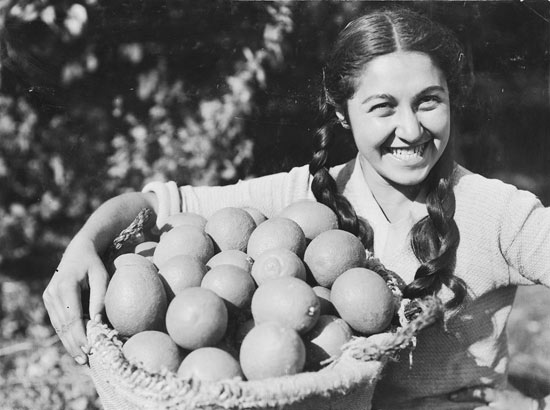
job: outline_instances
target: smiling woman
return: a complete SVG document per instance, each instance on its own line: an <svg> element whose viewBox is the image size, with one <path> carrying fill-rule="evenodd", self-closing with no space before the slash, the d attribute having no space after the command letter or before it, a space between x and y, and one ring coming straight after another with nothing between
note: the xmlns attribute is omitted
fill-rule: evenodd
<svg viewBox="0 0 550 410"><path fill-rule="evenodd" d="M355 95L347 103L347 111L354 139L362 158L362 164L364 175L375 196L379 196L375 191L389 184L408 195L412 192L416 195L422 183L445 151L450 137L450 114L449 93L444 75L427 54L415 52L397 52L380 57L369 63L364 72Z"/></svg>
<svg viewBox="0 0 550 410"><path fill-rule="evenodd" d="M497 409L535 408L543 403L507 390L506 323L518 285L550 284L550 270L547 261L550 238L550 211L533 195L514 186L470 172L455 162L452 143L457 136L453 124L454 107L460 99L462 71L466 66L465 53L451 32L423 15L407 8L375 9L349 23L339 35L325 65L321 124L315 135L311 163L288 171L218 187L178 185L174 181L149 183L143 191L115 197L98 208L71 242L43 296L53 324L60 328L71 319L63 307L69 305L73 314L81 314L80 291L90 286L90 316L101 313L108 276L99 256L119 232L130 223L144 206L156 210L160 227L168 213L194 212L207 218L224 207L256 207L269 219L297 200L314 199L330 208L337 216L339 228L359 237L367 255L376 257L406 283L402 293L410 299L436 294L446 305L445 321L421 332L410 362L405 360L389 363L376 389L373 405L375 409L475 409L483 403ZM352 136L358 150L357 156L344 164L329 166L340 125ZM86 340L81 326L73 326L59 336L73 357L80 357Z"/></svg>

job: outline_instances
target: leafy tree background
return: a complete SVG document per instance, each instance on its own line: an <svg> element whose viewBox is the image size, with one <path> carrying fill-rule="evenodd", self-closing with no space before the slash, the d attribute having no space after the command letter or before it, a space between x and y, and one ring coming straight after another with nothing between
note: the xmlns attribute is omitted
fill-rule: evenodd
<svg viewBox="0 0 550 410"><path fill-rule="evenodd" d="M45 278L51 274L65 245L90 213L104 200L124 191L138 189L151 179L172 179L181 184L227 184L243 178L286 170L309 161L311 138L316 125L316 105L322 61L337 32L353 17L380 4L373 2L270 2L154 0L128 1L5 1L0 1L0 22L3 26L0 77L0 264L3 275ZM488 176L496 176L536 192L547 204L550 199L548 179L550 168L550 108L549 85L550 49L550 8L546 2L404 2L451 27L461 39L472 64L467 68L473 89L462 113L456 118L458 159L467 167ZM355 154L349 137L342 135L333 163L342 162Z"/></svg>

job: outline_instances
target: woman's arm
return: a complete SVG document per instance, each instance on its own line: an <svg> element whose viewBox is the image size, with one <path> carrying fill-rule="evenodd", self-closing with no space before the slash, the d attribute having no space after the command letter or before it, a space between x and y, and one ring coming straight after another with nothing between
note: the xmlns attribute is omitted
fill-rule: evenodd
<svg viewBox="0 0 550 410"><path fill-rule="evenodd" d="M43 299L52 324L66 349L77 362L81 364L86 363L87 343L82 302L82 293L89 290L89 317L95 317L103 312L104 304L104 298L108 281L108 275L100 256L104 253L115 237L134 220L140 210L146 207L156 210L157 206L156 199L153 194L141 193L131 193L118 196L105 202L93 213L69 244L50 282L43 293Z"/></svg>
<svg viewBox="0 0 550 410"><path fill-rule="evenodd" d="M103 253L112 242L115 237L133 221L140 211L144 208L152 208L156 213L157 207L157 201L155 195L148 193L133 192L120 195L107 201L98 208L89 218L77 234L75 238L80 237L90 240L94 245L98 253Z"/></svg>
<svg viewBox="0 0 550 410"><path fill-rule="evenodd" d="M255 207L268 217L272 217L283 208L293 202L302 199L314 199L313 195L310 190L310 176L308 166L292 168L289 172L283 172L241 181L232 185L218 186L192 186L188 185L177 188L174 182L163 183L159 182L150 183L144 187L144 191L154 193L158 199L157 226L160 228L167 217L176 212L193 212L208 218L212 214L223 207Z"/></svg>
<svg viewBox="0 0 550 410"><path fill-rule="evenodd" d="M550 266L548 257L550 252L550 208L545 208L537 198L532 193L517 190L513 194L507 202L500 229L500 246L509 268L510 284L515 285L541 284L550 287Z"/></svg>

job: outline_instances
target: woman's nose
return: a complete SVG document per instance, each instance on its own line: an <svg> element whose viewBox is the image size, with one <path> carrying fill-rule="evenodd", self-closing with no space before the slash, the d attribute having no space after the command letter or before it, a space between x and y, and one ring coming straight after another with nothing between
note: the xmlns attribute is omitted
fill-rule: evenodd
<svg viewBox="0 0 550 410"><path fill-rule="evenodd" d="M396 123L395 134L397 138L404 141L408 143L413 143L422 137L423 132L423 128L419 120L415 111L409 108L405 108L400 110L398 115L396 117Z"/></svg>

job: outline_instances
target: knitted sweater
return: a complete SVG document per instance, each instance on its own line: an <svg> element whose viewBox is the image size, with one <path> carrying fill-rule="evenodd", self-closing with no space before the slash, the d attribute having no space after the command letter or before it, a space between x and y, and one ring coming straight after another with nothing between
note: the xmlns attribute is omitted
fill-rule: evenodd
<svg viewBox="0 0 550 410"><path fill-rule="evenodd" d="M458 311L447 312L444 326L433 326L421 332L410 358L408 352L403 352L399 361L388 364L376 388L374 408L383 410L412 409L473 409L475 405L451 403L446 398L448 393L461 388L480 385L505 386L508 360L505 325L513 303L517 285L540 284L550 286L550 208L544 208L534 195L497 180L487 179L457 166L455 170L454 189L456 200L455 220L459 229L460 237L454 274L464 280L468 288L468 295ZM300 199L315 199L310 189L311 177L306 165L291 171L239 182L233 185L221 187L198 187L184 186L177 189L173 183L163 184L151 183L143 191L155 191L159 198L159 224L169 214L178 210L198 213L207 217L218 209L230 206L254 206L269 218L289 204ZM374 253L387 268L397 273L408 283L412 281L419 264L410 247L409 232L414 223L427 214L425 203L414 202L408 216L394 223L388 222L364 180L359 160L354 160L330 169L330 173L335 178L338 188L349 200L359 216L368 220L374 231ZM440 296L444 299L449 296L442 291Z"/></svg>

